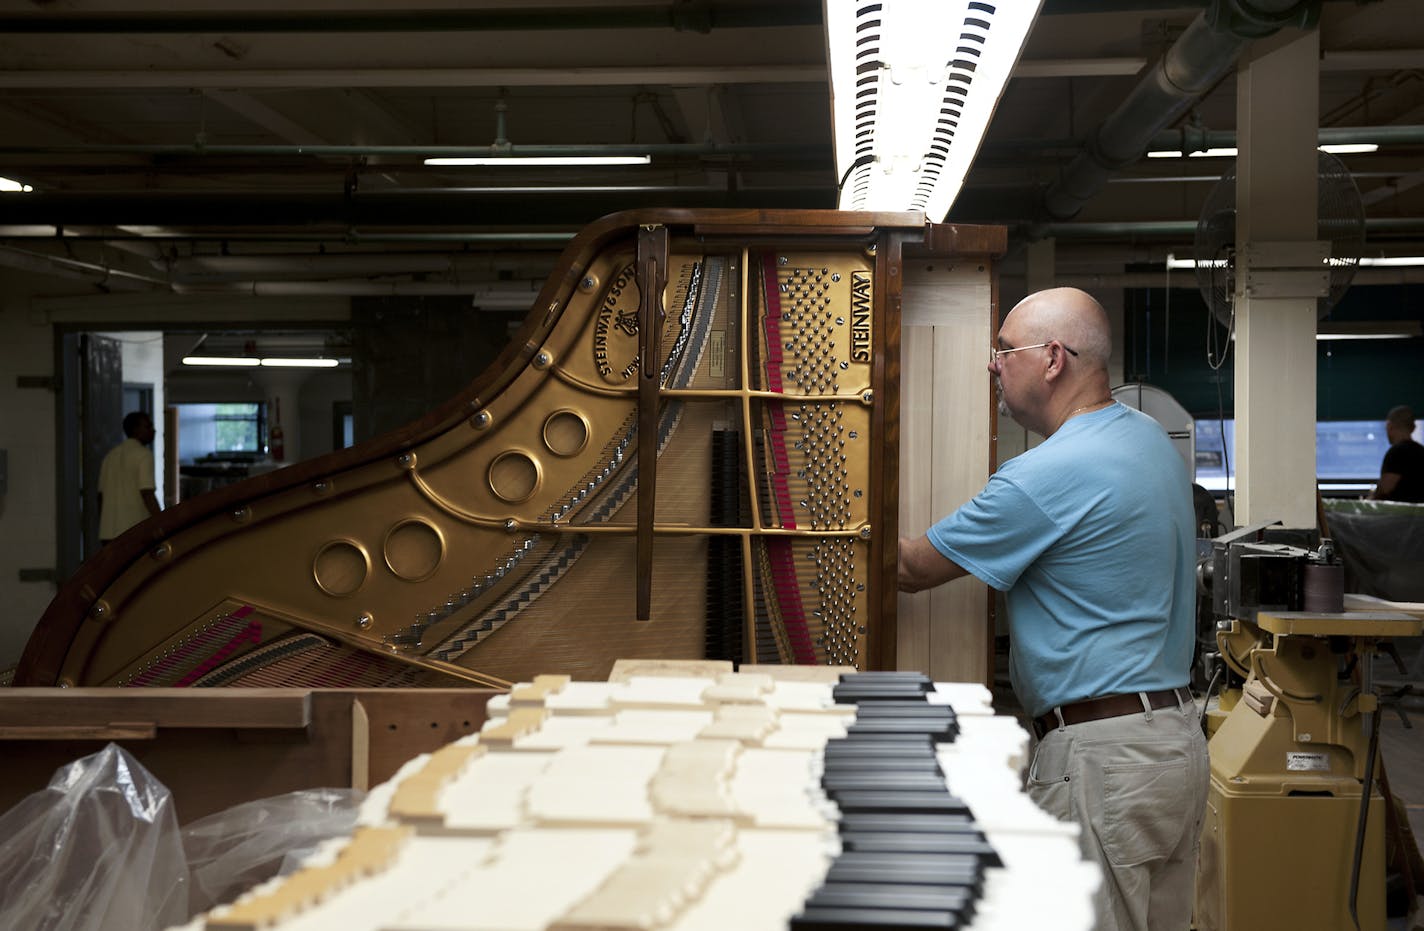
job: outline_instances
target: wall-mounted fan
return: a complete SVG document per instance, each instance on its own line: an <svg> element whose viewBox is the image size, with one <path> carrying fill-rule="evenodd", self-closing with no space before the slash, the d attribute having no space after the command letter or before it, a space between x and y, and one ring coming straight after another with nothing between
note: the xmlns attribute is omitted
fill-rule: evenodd
<svg viewBox="0 0 1424 931"><path fill-rule="evenodd" d="M1330 244L1330 273L1328 294L1318 297L1318 317L1324 317L1348 288L1354 276L1364 244L1364 212L1360 194L1347 168L1339 159L1327 153L1319 152L1317 190L1317 238ZM1236 171L1234 165L1215 185L1205 201L1195 232L1194 253L1197 280L1204 299L1222 325L1230 325L1236 266Z"/></svg>

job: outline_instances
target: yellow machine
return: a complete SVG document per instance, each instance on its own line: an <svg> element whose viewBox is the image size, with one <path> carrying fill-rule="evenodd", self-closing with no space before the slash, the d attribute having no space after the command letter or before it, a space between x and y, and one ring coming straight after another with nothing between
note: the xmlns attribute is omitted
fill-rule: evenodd
<svg viewBox="0 0 1424 931"><path fill-rule="evenodd" d="M1250 621L1234 618L1220 622L1217 638L1224 662L1246 680L1237 700L1210 738L1211 778L1198 874L1195 924L1199 931L1265 931L1269 929L1382 931L1385 927L1385 802L1375 787L1379 698L1371 682L1371 661L1382 638L1420 635L1424 621L1395 613L1322 613L1262 610ZM1361 820L1365 786L1370 789Z"/></svg>

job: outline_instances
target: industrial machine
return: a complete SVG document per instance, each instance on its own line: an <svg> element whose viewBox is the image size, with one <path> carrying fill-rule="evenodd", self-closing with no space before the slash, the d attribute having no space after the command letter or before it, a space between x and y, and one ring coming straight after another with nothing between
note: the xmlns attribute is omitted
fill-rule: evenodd
<svg viewBox="0 0 1424 931"><path fill-rule="evenodd" d="M1267 540L1264 525L1217 537L1202 574L1211 590L1220 660L1241 685L1226 691L1210 736L1211 778L1198 874L1195 926L1201 931L1274 928L1379 931L1385 927L1385 799L1377 788L1380 697L1371 677L1372 659L1394 637L1420 635L1424 621L1396 613L1345 613L1341 602L1340 569L1326 540L1315 551Z"/></svg>

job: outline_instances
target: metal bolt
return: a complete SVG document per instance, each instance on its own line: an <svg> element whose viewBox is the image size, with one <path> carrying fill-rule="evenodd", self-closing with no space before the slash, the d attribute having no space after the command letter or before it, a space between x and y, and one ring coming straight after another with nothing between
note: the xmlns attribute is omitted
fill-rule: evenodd
<svg viewBox="0 0 1424 931"><path fill-rule="evenodd" d="M397 464L404 469L409 469L413 467L415 462L414 454L410 452L401 453L397 458Z"/></svg>
<svg viewBox="0 0 1424 931"><path fill-rule="evenodd" d="M861 395L861 399L866 405L873 403L873 390L866 390Z"/></svg>
<svg viewBox="0 0 1424 931"><path fill-rule="evenodd" d="M371 627L374 619L372 615L368 612L363 612L356 618L356 626L360 629L364 630Z"/></svg>
<svg viewBox="0 0 1424 931"><path fill-rule="evenodd" d="M517 521L513 518L508 518L504 523L504 528L508 531L513 531L517 529Z"/></svg>
<svg viewBox="0 0 1424 931"><path fill-rule="evenodd" d="M864 540L871 540L872 532L870 525L865 525L859 531L859 537Z"/></svg>

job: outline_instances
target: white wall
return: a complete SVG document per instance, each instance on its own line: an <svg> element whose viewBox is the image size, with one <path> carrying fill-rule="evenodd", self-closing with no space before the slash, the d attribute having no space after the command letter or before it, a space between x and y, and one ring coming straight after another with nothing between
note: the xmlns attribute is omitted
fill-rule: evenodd
<svg viewBox="0 0 1424 931"><path fill-rule="evenodd" d="M26 376L53 377L55 354L50 326L31 319L28 296L49 287L46 279L0 268L0 449L7 450L7 491L0 499L0 606L0 670L17 662L32 629L57 589L48 581L20 582L21 569L53 569L57 561L56 510L57 467L55 433L56 395L46 388L19 388L16 379Z"/></svg>

